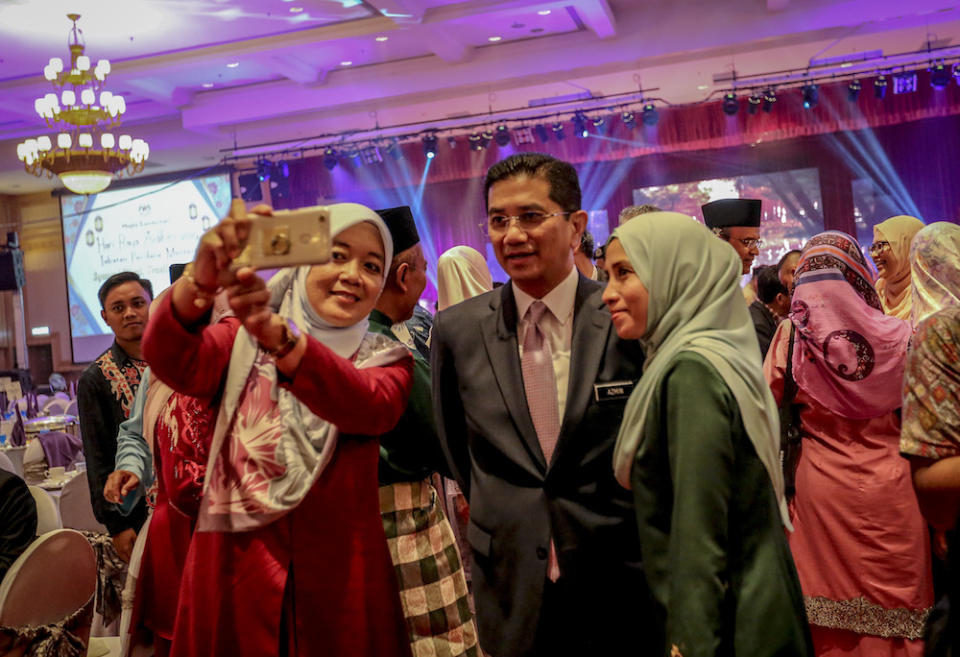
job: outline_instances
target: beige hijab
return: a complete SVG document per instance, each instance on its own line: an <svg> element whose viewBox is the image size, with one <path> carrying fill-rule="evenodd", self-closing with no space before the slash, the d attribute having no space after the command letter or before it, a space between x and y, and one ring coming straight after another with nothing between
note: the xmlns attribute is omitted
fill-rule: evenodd
<svg viewBox="0 0 960 657"><path fill-rule="evenodd" d="M913 216L899 215L890 218L874 227L874 241L889 241L890 248L885 276L877 280L876 287L884 312L889 315L906 320L911 320L911 284L910 249L913 238L924 226L923 222Z"/></svg>
<svg viewBox="0 0 960 657"><path fill-rule="evenodd" d="M479 252L469 246L456 246L444 252L439 258L437 266L438 278L438 310L443 310L462 301L492 290L492 278L484 258Z"/></svg>

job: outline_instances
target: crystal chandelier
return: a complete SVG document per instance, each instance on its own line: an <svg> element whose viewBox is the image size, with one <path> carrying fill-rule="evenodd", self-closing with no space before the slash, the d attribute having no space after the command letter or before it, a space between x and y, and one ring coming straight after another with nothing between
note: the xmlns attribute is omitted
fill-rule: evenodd
<svg viewBox="0 0 960 657"><path fill-rule="evenodd" d="M127 133L116 136L112 131L118 128L126 107L124 98L104 89L104 82L111 69L109 61L101 58L91 70L91 60L84 54L85 46L82 32L76 24L80 14L67 14L73 25L69 35L70 64L67 68L59 57L53 57L43 71L44 77L52 83L55 91L35 100L35 110L45 121L48 128L59 130L55 138L45 135L18 143L17 153L27 172L40 176L57 174L67 189L78 194L95 194L107 189L114 175L135 174L143 170L150 149L143 139L133 139Z"/></svg>

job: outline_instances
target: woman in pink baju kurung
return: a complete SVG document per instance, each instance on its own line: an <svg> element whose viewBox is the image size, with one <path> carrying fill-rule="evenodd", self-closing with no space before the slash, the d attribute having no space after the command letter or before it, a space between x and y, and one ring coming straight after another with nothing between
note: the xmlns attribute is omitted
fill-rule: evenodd
<svg viewBox="0 0 960 657"><path fill-rule="evenodd" d="M899 396L910 324L882 314L861 254L854 240L841 233L825 233L810 241L798 266L791 320L780 324L763 368L778 404L782 400L791 328L795 326L793 374L799 386L794 401L798 407L803 446L796 473L796 494L790 506L794 530L788 538L801 582L817 656L861 655L865 657L918 656L923 654L922 632L933 598L927 530L913 490L909 463L899 456Z"/></svg>

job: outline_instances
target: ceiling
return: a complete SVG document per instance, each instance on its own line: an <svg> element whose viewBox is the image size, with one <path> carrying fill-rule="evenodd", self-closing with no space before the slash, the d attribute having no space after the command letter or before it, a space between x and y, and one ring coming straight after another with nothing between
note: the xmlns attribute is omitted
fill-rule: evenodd
<svg viewBox="0 0 960 657"><path fill-rule="evenodd" d="M595 96L639 92L675 104L703 101L730 83L714 83L714 77L733 71L743 76L805 66L812 59L881 49L886 54L918 50L930 39L937 45L960 45L960 8L945 0L624 0L0 0L0 194L18 194L53 188L56 182L25 174L16 156L16 144L24 138L49 133L33 110L33 100L51 90L40 72L52 55L67 59L68 12L79 13L90 59L110 58L113 68L105 87L127 97L126 129L150 142L151 160L144 174L208 166L235 152L260 152L259 144L277 143L276 148L317 145L317 135L448 120L457 116L525 107L533 101L589 91Z"/></svg>

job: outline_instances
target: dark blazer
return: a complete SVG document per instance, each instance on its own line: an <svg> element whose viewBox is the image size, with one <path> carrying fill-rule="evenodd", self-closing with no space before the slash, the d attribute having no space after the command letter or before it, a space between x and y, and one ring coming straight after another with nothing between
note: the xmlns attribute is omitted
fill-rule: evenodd
<svg viewBox="0 0 960 657"><path fill-rule="evenodd" d="M38 518L36 503L23 479L0 468L0 582L10 567L36 537Z"/></svg>
<svg viewBox="0 0 960 657"><path fill-rule="evenodd" d="M760 348L761 354L761 360L765 359L774 335L780 323L778 319L769 309L764 303L757 298L748 308L755 330Z"/></svg>
<svg viewBox="0 0 960 657"><path fill-rule="evenodd" d="M638 342L618 339L601 298L602 285L580 276L574 309L569 385L565 413L551 464L546 463L527 407L518 352L516 306L511 284L444 310L436 316L431 347L435 412L441 444L471 507L467 536L473 555L472 577L482 647L496 657L536 655L534 642L544 594L549 540L552 528L565 590L573 591L582 608L577 610L578 628L556 623L556 631L570 635L577 644L634 654L645 618L646 587L641 567L638 535L631 493L616 482L612 469L612 453L629 387L621 398L598 402L593 384L637 381L642 371L643 356Z"/></svg>

